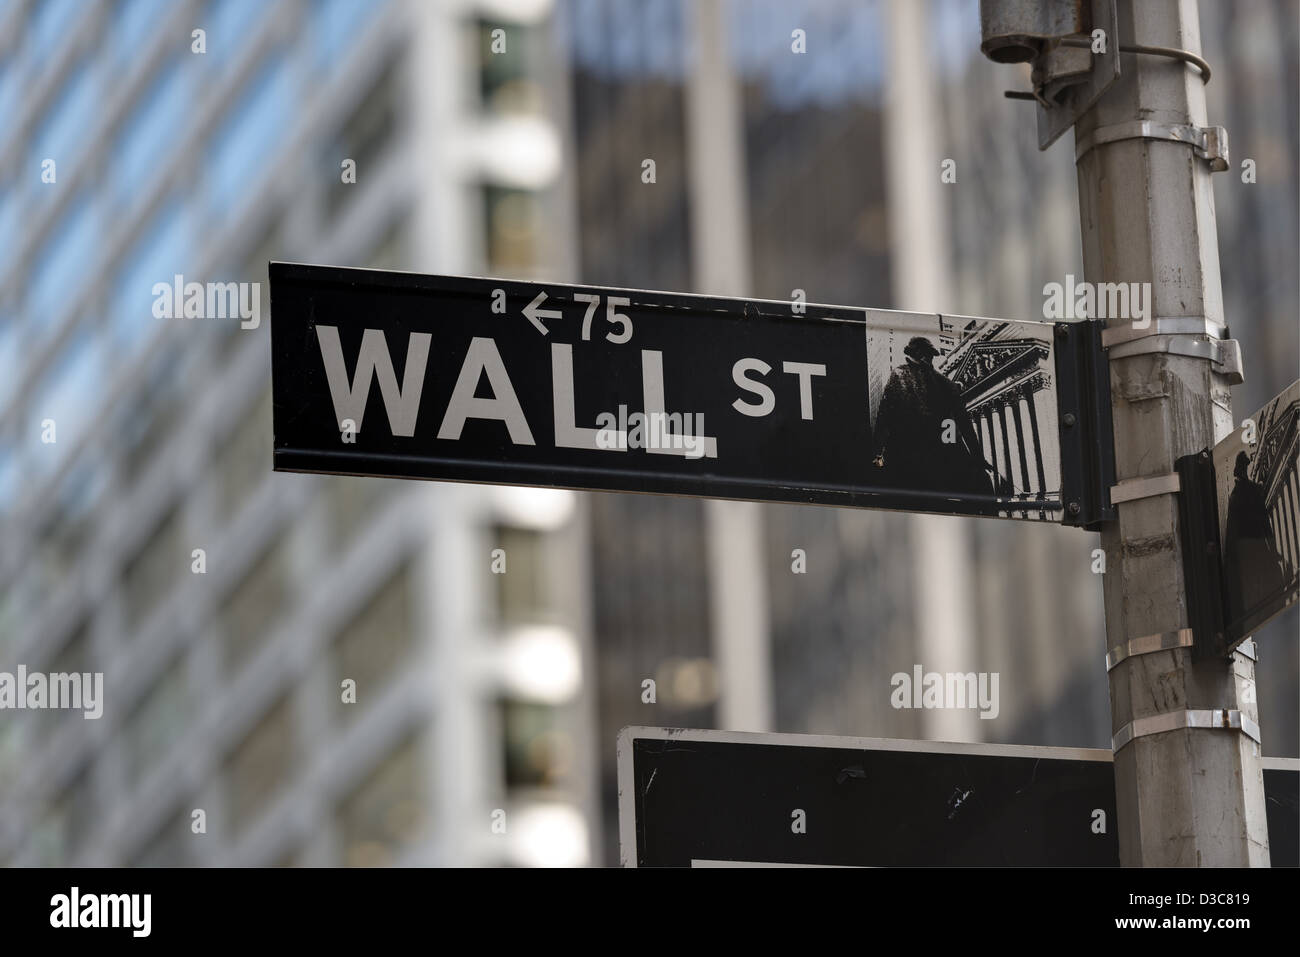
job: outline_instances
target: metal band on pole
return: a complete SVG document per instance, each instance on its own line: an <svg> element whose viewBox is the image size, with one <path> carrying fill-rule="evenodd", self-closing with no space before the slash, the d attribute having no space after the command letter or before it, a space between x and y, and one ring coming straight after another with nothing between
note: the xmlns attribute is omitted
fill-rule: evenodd
<svg viewBox="0 0 1300 957"><path fill-rule="evenodd" d="M1210 360L1214 366L1215 371L1227 378L1230 384L1240 384L1244 379L1240 347L1236 340L1211 338L1204 335L1159 334L1135 337L1108 348L1109 358L1116 359L1145 354L1162 353Z"/></svg>
<svg viewBox="0 0 1300 957"><path fill-rule="evenodd" d="M1229 168L1228 134L1224 127L1201 127L1184 124L1169 124L1148 120L1134 120L1099 127L1079 137L1076 143L1076 162L1096 146L1128 139L1155 139L1177 142L1192 146L1196 155L1208 161L1211 172L1222 172Z"/></svg>
<svg viewBox="0 0 1300 957"><path fill-rule="evenodd" d="M1258 724L1240 711L1233 709L1198 709L1168 712L1136 719L1122 727L1112 738L1112 753L1117 752L1136 738L1188 728L1242 731L1257 744L1261 743L1260 730Z"/></svg>
<svg viewBox="0 0 1300 957"><path fill-rule="evenodd" d="M1106 666L1108 673L1121 662L1130 657L1183 647L1191 647L1193 643L1193 632L1191 628L1184 628L1178 630L1148 635L1135 638L1122 645L1111 648L1106 655Z"/></svg>
<svg viewBox="0 0 1300 957"><path fill-rule="evenodd" d="M1171 317L1155 317L1144 327L1139 327L1134 323L1108 326L1101 332L1101 345L1107 349L1128 342L1159 335L1199 335L1214 339L1224 339L1227 329L1221 324L1210 320L1203 316L1175 316Z"/></svg>
<svg viewBox="0 0 1300 957"><path fill-rule="evenodd" d="M1179 493L1181 487L1179 475L1173 472L1167 474L1126 479L1111 487L1110 500L1114 504L1165 494Z"/></svg>

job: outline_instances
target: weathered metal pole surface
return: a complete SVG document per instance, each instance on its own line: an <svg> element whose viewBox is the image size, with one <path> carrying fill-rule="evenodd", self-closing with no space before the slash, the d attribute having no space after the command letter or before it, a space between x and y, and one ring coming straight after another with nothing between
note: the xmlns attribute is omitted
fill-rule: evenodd
<svg viewBox="0 0 1300 957"><path fill-rule="evenodd" d="M1126 656L1109 673L1113 733L1119 735L1115 760L1120 857L1125 866L1268 866L1269 856L1259 746L1246 732L1225 728L1189 727L1154 730L1188 720L1188 712L1237 711L1257 727L1253 661L1247 658L1193 660L1189 646ZM1189 144L1135 133L1134 121L1148 121L1154 129L1207 125L1205 95L1199 70L1184 62L1159 55L1124 53L1120 78L1075 125L1076 151L1093 143L1077 160L1084 264L1089 282L1151 283L1151 321L1175 316L1224 323L1210 163ZM1176 457L1210 447L1233 427L1228 383L1208 359L1165 353L1111 357L1110 374L1118 480L1172 474ZM1131 640L1164 634L1171 644L1188 625L1175 491L1120 502L1117 519L1101 532L1107 563L1104 583L1108 646L1136 650ZM1107 41L1201 52L1196 0L1120 0L1118 34ZM1107 319L1108 328L1130 326L1129 319ZM1137 734L1124 744L1125 728Z"/></svg>

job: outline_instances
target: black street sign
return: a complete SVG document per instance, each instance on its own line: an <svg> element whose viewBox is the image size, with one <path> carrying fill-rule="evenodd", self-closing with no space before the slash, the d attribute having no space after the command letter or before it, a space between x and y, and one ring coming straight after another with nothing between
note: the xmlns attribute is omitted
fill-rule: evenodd
<svg viewBox="0 0 1300 957"><path fill-rule="evenodd" d="M1051 866L1118 866L1114 784L1109 752L1054 748L1029 748L838 737L639 728L624 729L619 742L620 833L623 864L643 866L696 866L725 863L867 866Z"/></svg>
<svg viewBox="0 0 1300 957"><path fill-rule="evenodd" d="M960 744L811 735L761 734L654 728L624 728L618 743L620 854L623 866L733 866L756 865L868 866L1119 866L1112 755L1104 750ZM1273 866L1297 866L1297 795L1300 761L1265 758L1264 780Z"/></svg>
<svg viewBox="0 0 1300 957"><path fill-rule="evenodd" d="M1236 644L1296 601L1300 575L1300 531L1297 526L1300 513L1300 383L1296 382L1214 447L1213 454L1224 578L1225 626L1229 646Z"/></svg>
<svg viewBox="0 0 1300 957"><path fill-rule="evenodd" d="M1296 381L1208 451L1179 459L1177 464L1181 487L1180 518L1183 527L1189 609L1198 649L1225 655L1271 619L1296 602L1300 589L1300 381Z"/></svg>
<svg viewBox="0 0 1300 957"><path fill-rule="evenodd" d="M614 289L271 263L275 469L285 470L658 493L953 513L1093 525L1107 515L1109 409L1096 322L1054 324Z"/></svg>

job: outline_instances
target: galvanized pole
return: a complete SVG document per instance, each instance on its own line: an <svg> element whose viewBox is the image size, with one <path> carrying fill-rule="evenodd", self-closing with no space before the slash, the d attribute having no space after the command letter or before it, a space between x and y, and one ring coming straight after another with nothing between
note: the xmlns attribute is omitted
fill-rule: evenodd
<svg viewBox="0 0 1300 957"><path fill-rule="evenodd" d="M1114 663L1109 673L1121 862L1126 866L1268 866L1269 857L1254 687L1254 661L1244 655L1194 660L1186 641L1189 629L1176 495L1170 484L1176 458L1211 446L1233 428L1229 382L1212 357L1223 316L1211 170L1217 143L1191 132L1208 126L1202 74L1191 62L1164 54L1122 52L1134 45L1201 53L1196 0L1118 0L1118 35L1122 74L1074 126L1085 274L1090 282L1151 283L1151 327L1136 329L1128 319L1107 319L1108 341L1142 332L1156 337L1110 352L1111 401L1114 420L1118 518L1101 531L1107 566L1104 583L1107 641ZM1205 358L1147 349L1168 344L1200 349Z"/></svg>

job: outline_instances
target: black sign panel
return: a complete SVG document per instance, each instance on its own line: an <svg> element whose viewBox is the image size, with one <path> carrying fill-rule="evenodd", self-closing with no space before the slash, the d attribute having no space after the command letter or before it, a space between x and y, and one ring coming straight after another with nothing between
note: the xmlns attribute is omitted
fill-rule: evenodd
<svg viewBox="0 0 1300 957"><path fill-rule="evenodd" d="M1271 867L1300 867L1300 761L1293 759L1263 758L1263 776Z"/></svg>
<svg viewBox="0 0 1300 957"><path fill-rule="evenodd" d="M1214 447L1212 455L1216 484L1221 556L1223 565L1224 621L1228 647L1232 647L1297 600L1300 585L1300 381L1296 382Z"/></svg>
<svg viewBox="0 0 1300 957"><path fill-rule="evenodd" d="M1175 464L1180 481L1179 510L1188 612L1198 654L1227 655L1264 624L1295 603L1300 592L1300 380L1288 388L1211 449L1179 458Z"/></svg>
<svg viewBox="0 0 1300 957"><path fill-rule="evenodd" d="M747 865L884 866L1119 866L1113 765L1110 751L648 728L626 728L619 738L620 850L624 866L734 866ZM1266 758L1264 776L1273 866L1297 865L1297 762Z"/></svg>
<svg viewBox="0 0 1300 957"><path fill-rule="evenodd" d="M1085 328L1025 322L486 279L472 279L271 263L275 462L276 469L908 509L1085 524L1099 517L1087 489L1101 484L1079 451L1089 445Z"/></svg>
<svg viewBox="0 0 1300 957"><path fill-rule="evenodd" d="M645 866L695 866L724 863L840 865L847 866L1013 865L1118 866L1114 785L1109 753L1073 749L1017 748L885 740L630 728L620 738L619 760L623 864Z"/></svg>

